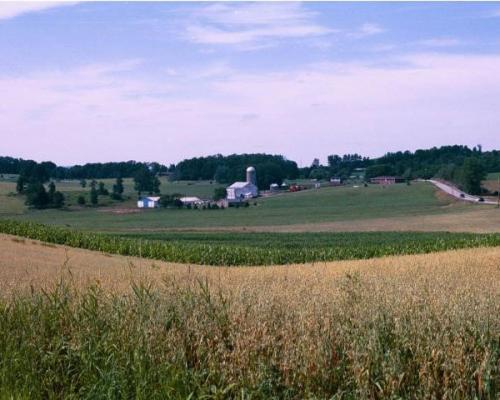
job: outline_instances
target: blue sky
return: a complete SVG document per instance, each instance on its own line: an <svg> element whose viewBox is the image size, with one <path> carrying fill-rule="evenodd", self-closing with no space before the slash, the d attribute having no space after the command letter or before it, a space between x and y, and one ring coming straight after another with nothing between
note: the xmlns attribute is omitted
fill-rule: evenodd
<svg viewBox="0 0 500 400"><path fill-rule="evenodd" d="M0 3L0 91L4 100L0 104L0 154L45 160L49 159L65 165L93 161L137 159L173 163L187 157L219 153L263 152L283 154L305 166L316 156L325 161L328 154L359 153L375 157L389 151L423 148L448 144L483 145L484 149L500 148L500 3L179 3Z"/></svg>

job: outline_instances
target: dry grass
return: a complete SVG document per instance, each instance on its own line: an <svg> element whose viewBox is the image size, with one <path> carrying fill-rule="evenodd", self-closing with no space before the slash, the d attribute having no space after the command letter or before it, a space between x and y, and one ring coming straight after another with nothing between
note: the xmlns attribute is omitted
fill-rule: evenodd
<svg viewBox="0 0 500 400"><path fill-rule="evenodd" d="M500 248L480 248L422 255L403 256L366 260L277 267L197 267L113 256L77 249L43 245L37 242L0 235L0 289L3 295L34 286L50 286L63 276L81 290L94 282L105 291L101 293L128 293L131 281L149 283L155 295L139 295L140 313L136 301L129 304L118 299L108 306L100 302L101 311L91 317L99 319L98 329L110 329L121 322L112 316L114 312L121 312L127 323L111 334L137 326L137 331L126 336L138 335L147 342L153 363L178 362L190 371L202 374L203 384L192 393L213 393L206 398L246 398L243 393L256 393L253 398L360 398L433 398L438 399L495 398L499 387L500 277ZM74 322L57 322L72 339L71 349L81 340ZM79 314L80 304L67 315ZM188 387L194 388L194 377L190 375ZM172 391L172 398L181 398L178 392Z"/></svg>
<svg viewBox="0 0 500 400"><path fill-rule="evenodd" d="M179 228L170 229L166 231L222 231L245 232L353 232L400 231L435 232L443 231L454 232L491 233L500 232L500 210L494 206L472 205L467 204L467 208L460 207L456 211L440 215L429 215L401 217L375 218L351 221L342 221L318 223L263 226L244 226L204 228ZM144 232L160 232L167 229L148 229L142 228L136 230Z"/></svg>
<svg viewBox="0 0 500 400"><path fill-rule="evenodd" d="M336 279L348 273L359 273L365 276L404 276L424 273L430 276L453 274L466 271L473 273L478 283L482 284L481 275L489 282L488 286L495 284L496 290L500 289L500 248L480 248L419 255L385 257L376 259L265 267L217 267L179 264L106 254L98 252L49 244L33 240L0 234L0 291L4 294L34 286L46 286L54 283L63 275L71 274L71 279L81 288L98 282L103 288L119 291L129 289L131 280L144 280L158 283L165 277L173 278L183 281L196 281L199 277L235 290L242 284L246 286L254 286L259 290L270 284L279 286L286 283L288 294L293 296L293 292L303 286L322 292Z"/></svg>

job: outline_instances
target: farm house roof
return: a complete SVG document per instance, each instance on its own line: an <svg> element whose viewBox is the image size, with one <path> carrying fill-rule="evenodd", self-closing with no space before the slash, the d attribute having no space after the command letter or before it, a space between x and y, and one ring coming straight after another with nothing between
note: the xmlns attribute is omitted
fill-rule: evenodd
<svg viewBox="0 0 500 400"><path fill-rule="evenodd" d="M230 188L235 189L244 188L251 185L251 186L255 186L250 182L236 182L234 183L227 188Z"/></svg>

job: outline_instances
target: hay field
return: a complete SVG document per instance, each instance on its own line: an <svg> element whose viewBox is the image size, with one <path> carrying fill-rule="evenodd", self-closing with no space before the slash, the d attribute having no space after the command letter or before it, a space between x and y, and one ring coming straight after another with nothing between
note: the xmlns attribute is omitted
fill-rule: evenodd
<svg viewBox="0 0 500 400"><path fill-rule="evenodd" d="M437 398L442 399L497 398L499 392L500 274L500 248L480 248L422 255L280 267L237 267L228 268L179 265L102 254L78 249L59 247L2 235L0 239L0 289L4 299L0 304L0 392L5 397L44 398L97 397L107 393L113 398L149 398L266 399ZM38 292L44 286L48 292Z"/></svg>

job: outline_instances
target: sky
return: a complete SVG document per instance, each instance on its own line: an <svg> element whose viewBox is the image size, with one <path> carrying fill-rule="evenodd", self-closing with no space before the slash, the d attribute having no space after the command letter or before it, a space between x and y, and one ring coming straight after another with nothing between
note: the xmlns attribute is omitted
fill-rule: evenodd
<svg viewBox="0 0 500 400"><path fill-rule="evenodd" d="M305 166L317 157L325 164L328 154L356 153L376 158L387 152L454 144L481 145L484 150L500 149L500 3L355 3L293 2L105 3L0 3L0 155L53 161L61 165L124 160L155 161L167 164L202 155L262 152L283 155Z"/></svg>

